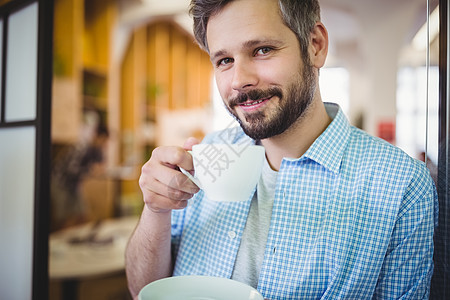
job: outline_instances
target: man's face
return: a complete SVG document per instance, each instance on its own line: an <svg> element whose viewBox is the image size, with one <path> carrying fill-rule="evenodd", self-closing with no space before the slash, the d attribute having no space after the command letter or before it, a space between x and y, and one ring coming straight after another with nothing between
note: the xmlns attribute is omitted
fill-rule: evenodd
<svg viewBox="0 0 450 300"><path fill-rule="evenodd" d="M316 84L316 78L312 67L308 63L304 66L301 56L299 44L296 35L283 23L276 0L236 0L227 5L222 11L210 18L207 28L207 38L212 62L214 66L216 79L219 91L227 108L237 119L246 133L254 139L265 139L282 133L296 121L304 115L313 98Z"/></svg>

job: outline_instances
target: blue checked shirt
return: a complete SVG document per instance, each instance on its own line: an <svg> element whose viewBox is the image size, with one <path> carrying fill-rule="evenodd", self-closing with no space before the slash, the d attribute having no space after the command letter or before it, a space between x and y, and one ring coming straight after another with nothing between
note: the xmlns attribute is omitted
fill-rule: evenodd
<svg viewBox="0 0 450 300"><path fill-rule="evenodd" d="M428 171L422 162L416 161L397 148L350 125L341 110L335 105L327 104L327 110L334 110L332 123L316 140L303 156L298 159L283 159L279 172L271 221L257 289L268 299L427 299L433 267L433 234L437 221L437 193ZM172 222L173 251L175 258L174 275L204 275L231 278L252 197L246 202L219 203L206 200L201 190L193 199L193 204L184 210L173 211ZM255 143L238 128L231 128L205 137L204 143Z"/></svg>

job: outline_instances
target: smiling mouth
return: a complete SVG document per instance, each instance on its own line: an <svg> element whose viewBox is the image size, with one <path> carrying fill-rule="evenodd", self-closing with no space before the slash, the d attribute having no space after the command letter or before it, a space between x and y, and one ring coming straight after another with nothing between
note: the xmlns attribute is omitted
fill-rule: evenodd
<svg viewBox="0 0 450 300"><path fill-rule="evenodd" d="M249 101L244 103L238 104L241 106L249 107L252 106L257 105L266 101L270 99L270 97L268 98L266 98L254 101Z"/></svg>

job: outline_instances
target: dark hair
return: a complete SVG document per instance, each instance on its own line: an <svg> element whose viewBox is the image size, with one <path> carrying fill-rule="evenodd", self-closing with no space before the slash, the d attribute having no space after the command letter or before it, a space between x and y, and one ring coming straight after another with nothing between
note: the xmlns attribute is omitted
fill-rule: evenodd
<svg viewBox="0 0 450 300"><path fill-rule="evenodd" d="M317 21L320 21L320 6L317 0L278 0L280 14L286 26L287 26L295 33L300 44L300 48L304 57L306 58L310 35ZM207 25L210 17L220 12L226 5L235 0L191 0L189 12L193 19L194 23L194 35L196 40L202 49L209 52L209 49L206 36Z"/></svg>
<svg viewBox="0 0 450 300"><path fill-rule="evenodd" d="M109 136L109 131L106 125L102 123L97 124L96 133L98 137L103 137L108 138Z"/></svg>

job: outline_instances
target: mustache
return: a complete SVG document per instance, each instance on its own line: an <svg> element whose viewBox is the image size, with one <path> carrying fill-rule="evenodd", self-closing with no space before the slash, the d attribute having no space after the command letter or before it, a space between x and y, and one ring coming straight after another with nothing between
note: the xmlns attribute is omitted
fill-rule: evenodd
<svg viewBox="0 0 450 300"><path fill-rule="evenodd" d="M247 92L241 92L236 96L230 99L229 101L229 105L231 108L240 104L244 103L249 100L254 101L261 99L268 98L275 96L276 96L280 99L282 99L283 95L281 88L277 87L272 87L265 90L259 89L254 89Z"/></svg>

